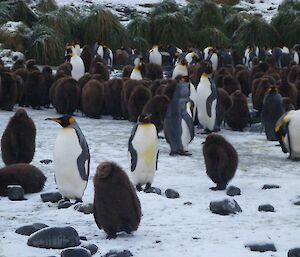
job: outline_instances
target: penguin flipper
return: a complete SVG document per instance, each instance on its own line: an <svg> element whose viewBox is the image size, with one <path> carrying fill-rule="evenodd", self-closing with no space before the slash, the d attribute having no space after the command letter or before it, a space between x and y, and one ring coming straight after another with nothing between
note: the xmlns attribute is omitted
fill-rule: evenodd
<svg viewBox="0 0 300 257"><path fill-rule="evenodd" d="M185 121L188 127L190 134L191 138L191 142L193 140L195 132L194 134L194 122L191 116L184 110L183 109L182 116L183 120Z"/></svg>
<svg viewBox="0 0 300 257"><path fill-rule="evenodd" d="M130 154L131 160L131 171L133 172L135 170L137 163L137 153L132 144L132 141L135 135L138 125L137 123L133 128L131 134L130 138L129 139L128 146L128 150Z"/></svg>
<svg viewBox="0 0 300 257"><path fill-rule="evenodd" d="M158 162L159 150L157 151L156 162L156 171L158 167Z"/></svg>
<svg viewBox="0 0 300 257"><path fill-rule="evenodd" d="M216 86L214 82L210 77L209 80L211 84L211 91L212 91L211 93L207 99L206 104L206 111L208 116L211 117L212 115L212 105L213 101L217 99L217 90Z"/></svg>

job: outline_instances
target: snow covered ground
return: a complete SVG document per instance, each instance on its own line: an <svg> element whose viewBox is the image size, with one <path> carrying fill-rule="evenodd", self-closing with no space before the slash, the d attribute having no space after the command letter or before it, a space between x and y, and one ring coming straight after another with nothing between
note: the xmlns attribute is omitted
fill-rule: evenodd
<svg viewBox="0 0 300 257"><path fill-rule="evenodd" d="M60 256L61 250L47 250L27 246L27 236L18 235L14 232L18 227L40 221L50 226L73 226L81 236L87 236L88 242L98 245L99 250L95 257L114 249L129 249L135 256L142 257L164 256L213 257L287 256L288 249L300 246L300 225L299 206L292 205L300 194L299 180L300 172L299 163L288 161L275 142L268 142L263 134L255 132L235 132L223 129L220 133L224 136L236 147L240 159L237 174L230 184L241 188L243 195L234 197L244 211L234 216L220 216L209 212L209 202L227 197L225 192L214 192L208 189L214 185L206 175L201 143L206 137L198 133L188 149L194 154L190 157L169 157L169 147L164 140L160 140L160 153L157 173L153 185L163 190L173 188L181 194L179 199L169 199L162 195L138 193L141 202L143 215L139 229L131 235L120 234L117 239L105 240L106 234L97 228L92 214L85 215L76 211L72 208L57 210L57 204L43 203L39 193L26 195L28 201L13 202L4 197L0 198L0 257L33 257ZM107 117L97 120L90 119L77 114L76 119L87 139L91 153L91 175L83 200L85 204L93 201L93 185L92 181L97 165L104 160L114 161L120 165L129 173L129 164L127 152L127 143L133 124L127 121L117 121ZM53 109L39 111L27 109L37 128L36 153L32 163L41 169L48 178L43 192L56 191L54 179L53 163L46 165L39 162L44 159L53 159L53 145L60 125L45 120L45 118L58 116ZM259 253L251 252L243 246L250 242L270 242L274 243L278 251L274 253ZM10 117L14 113L0 111L0 134L2 134ZM275 208L276 213L266 213L258 212L258 205L267 203L272 204ZM265 183L281 185L280 189L260 190ZM193 205L184 205L189 201Z"/></svg>

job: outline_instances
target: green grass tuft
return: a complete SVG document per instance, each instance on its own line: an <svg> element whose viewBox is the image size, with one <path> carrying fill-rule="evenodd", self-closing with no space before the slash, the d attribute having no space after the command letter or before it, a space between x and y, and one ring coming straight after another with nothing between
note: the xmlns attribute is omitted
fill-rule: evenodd
<svg viewBox="0 0 300 257"><path fill-rule="evenodd" d="M38 4L37 3L36 7L39 12L46 13L54 11L58 9L58 8L57 4L55 0L40 0Z"/></svg>
<svg viewBox="0 0 300 257"><path fill-rule="evenodd" d="M163 0L162 2L158 4L154 7L153 8L150 14L151 16L152 17L163 14L168 13L172 13L180 11L180 9L176 2L177 1L171 0Z"/></svg>
<svg viewBox="0 0 300 257"><path fill-rule="evenodd" d="M205 28L193 34L193 40L195 44L201 48L204 48L208 46L219 47L228 47L229 43L229 39L228 38L223 32L216 28Z"/></svg>

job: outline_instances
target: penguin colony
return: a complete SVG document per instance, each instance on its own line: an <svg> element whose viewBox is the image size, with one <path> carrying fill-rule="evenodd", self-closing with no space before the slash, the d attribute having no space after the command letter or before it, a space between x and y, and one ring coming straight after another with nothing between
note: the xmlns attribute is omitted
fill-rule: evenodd
<svg viewBox="0 0 300 257"><path fill-rule="evenodd" d="M189 156L188 146L195 136L195 125L201 130L203 134L208 134L202 148L207 176L217 185L211 190L224 190L235 174L238 166L238 155L233 145L220 135L216 133L225 128L234 130L243 131L251 124L259 122L263 125L267 140L278 141L284 153L289 153L290 160L300 160L300 140L298 133L300 126L300 67L293 57L299 47L291 50L289 62L280 56L284 53L283 49L277 48L272 51L253 46L246 49L243 62L237 62L229 49L217 49L209 46L202 51L198 49L189 49L186 53L176 47L174 53L155 45L146 56L137 55L131 49L121 48L116 51L116 56L106 45L97 43L94 47L84 46L82 50L79 45L69 45L66 49L66 62L60 65L55 72L47 66L40 71L33 60L17 61L11 69L2 66L0 72L1 81L0 108L11 112L16 104L37 109L53 107L62 116L58 118L46 118L61 125L54 147L54 171L57 187L65 199L73 199L77 202L81 201L88 182L90 171L90 154L88 144L80 128L72 114L77 111L91 118L100 118L104 115L110 115L115 119L126 119L135 123L128 141L128 148L130 163L130 179L118 164L103 161L97 168L94 178L94 216L97 226L105 231L108 239L115 238L119 232L130 233L138 229L141 218L141 206L134 187L139 191L152 192L155 174L158 168L159 156L158 141L161 131L170 147L170 155ZM11 119L2 137L1 144L2 157L7 167L0 169L0 195L6 195L6 186L10 184L21 184L27 193L41 191L47 178L36 168L28 164L33 160L35 145L35 126L24 110L20 109ZM110 71L115 65L123 65L123 78L110 78ZM172 66L171 72L163 72L163 66ZM253 109L249 109L248 99L252 99ZM262 50L266 54L257 54ZM257 59L263 55L265 59ZM19 133L26 134L20 137Z"/></svg>

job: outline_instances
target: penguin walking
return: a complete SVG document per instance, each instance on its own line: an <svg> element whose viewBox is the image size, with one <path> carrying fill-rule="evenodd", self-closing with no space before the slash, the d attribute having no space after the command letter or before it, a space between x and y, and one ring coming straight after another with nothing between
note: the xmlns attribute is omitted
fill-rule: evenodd
<svg viewBox="0 0 300 257"><path fill-rule="evenodd" d="M157 45L155 45L149 52L149 61L150 63L154 63L160 66L162 65L162 55L159 50L159 46Z"/></svg>
<svg viewBox="0 0 300 257"><path fill-rule="evenodd" d="M86 188L90 170L90 157L89 148L85 138L79 126L72 115L65 115L59 118L48 118L45 120L51 120L59 123L62 127L57 136L54 149L54 155L55 177L58 189L65 199L74 199L78 202L82 201L82 197Z"/></svg>
<svg viewBox="0 0 300 257"><path fill-rule="evenodd" d="M276 124L275 131L278 136L279 141L283 152L285 153L289 152L289 156L288 159L290 159L294 161L299 161L300 159L300 139L299 135L300 125L300 110L296 110L296 111L293 110L286 113L278 120Z"/></svg>
<svg viewBox="0 0 300 257"><path fill-rule="evenodd" d="M188 113L189 107L187 104L189 100L189 84L182 81L177 81L176 87L173 98L168 107L165 119L164 126L164 132L166 139L170 146L171 150L170 155L192 155L187 150L188 144L193 140L194 136L194 124L192 116L190 110Z"/></svg>
<svg viewBox="0 0 300 257"><path fill-rule="evenodd" d="M69 61L72 66L72 69L71 73L72 77L78 81L84 74L85 72L85 68L84 63L80 56L77 55L78 49L77 50L72 46L67 47L71 49L71 54L68 54L69 58L70 57Z"/></svg>
<svg viewBox="0 0 300 257"><path fill-rule="evenodd" d="M282 96L278 93L276 86L271 86L268 91L264 98L261 116L261 120L262 124L264 127L267 140L273 141L277 141L278 139L276 134L275 133L275 129L276 123L278 120L283 114L284 113Z"/></svg>
<svg viewBox="0 0 300 257"><path fill-rule="evenodd" d="M128 144L128 150L130 155L131 165L131 175L132 181L138 191L142 191L142 185L146 184L145 191L151 190L151 185L153 181L155 173L157 169L158 153L159 155L158 146L158 137L156 128L151 119L152 114L141 114L138 119L137 124L133 127L130 138Z"/></svg>
<svg viewBox="0 0 300 257"><path fill-rule="evenodd" d="M212 68L210 64L206 62L206 67L200 79L197 89L197 98L196 103L199 123L203 126L205 132L209 133L213 131L217 131L220 129L216 127L217 109L217 89L215 84L213 80L208 76L212 72Z"/></svg>

